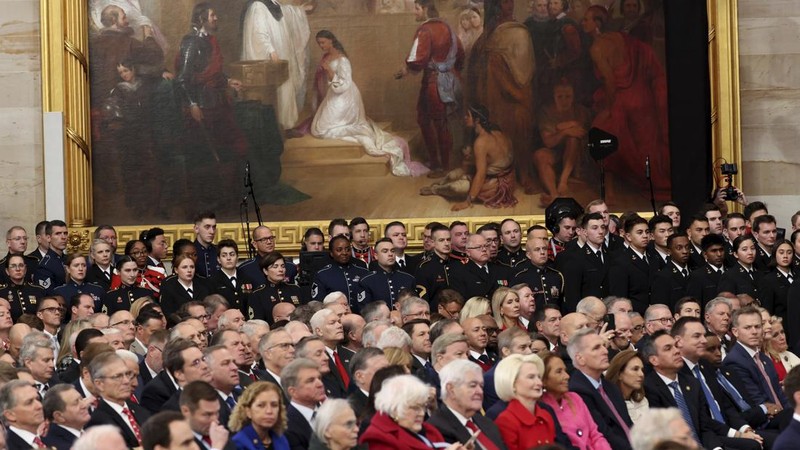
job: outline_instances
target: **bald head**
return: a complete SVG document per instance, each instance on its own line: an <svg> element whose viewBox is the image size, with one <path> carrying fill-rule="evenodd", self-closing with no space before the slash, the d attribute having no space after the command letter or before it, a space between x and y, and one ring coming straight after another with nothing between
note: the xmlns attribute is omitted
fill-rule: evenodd
<svg viewBox="0 0 800 450"><path fill-rule="evenodd" d="M273 319L274 322L285 320L289 321L289 317L296 308L293 303L285 302L280 302L275 305L272 311Z"/></svg>
<svg viewBox="0 0 800 450"><path fill-rule="evenodd" d="M589 318L585 315L577 312L568 314L562 317L560 328L560 338L563 345L567 345L570 341L571 337L580 329L589 327Z"/></svg>

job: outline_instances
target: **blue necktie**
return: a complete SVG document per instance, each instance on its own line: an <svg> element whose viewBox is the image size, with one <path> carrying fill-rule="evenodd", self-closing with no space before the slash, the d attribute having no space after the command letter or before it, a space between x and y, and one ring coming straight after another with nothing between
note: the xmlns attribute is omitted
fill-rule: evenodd
<svg viewBox="0 0 800 450"><path fill-rule="evenodd" d="M743 398L739 392L721 372L719 369L716 372L717 380L721 385L731 396L734 400L738 408L742 411L748 411L751 407Z"/></svg>
<svg viewBox="0 0 800 450"><path fill-rule="evenodd" d="M679 409L684 419L692 430L695 441L700 442L697 433L695 429L693 420L687 404L677 381L673 381L667 385L672 389L678 409Z"/></svg>
<svg viewBox="0 0 800 450"><path fill-rule="evenodd" d="M235 407L236 403L234 399L233 395L229 395L226 399L225 401L226 403L232 411Z"/></svg>
<svg viewBox="0 0 800 450"><path fill-rule="evenodd" d="M700 383L705 397L709 406L710 411L713 419L721 423L725 423L725 420L714 397L705 381L700 372L698 364L694 366L693 371L694 375Z"/></svg>

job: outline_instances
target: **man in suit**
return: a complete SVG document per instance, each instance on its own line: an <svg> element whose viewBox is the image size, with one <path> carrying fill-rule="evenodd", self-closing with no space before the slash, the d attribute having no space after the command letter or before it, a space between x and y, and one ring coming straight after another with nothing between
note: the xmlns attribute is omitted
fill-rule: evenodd
<svg viewBox="0 0 800 450"><path fill-rule="evenodd" d="M701 243L702 254L704 259L704 264L692 272L687 285L686 294L699 300L703 309L709 301L716 297L719 292L718 284L724 271L724 258L725 252L724 247L725 243L724 239L721 235L712 233L702 238Z"/></svg>
<svg viewBox="0 0 800 450"><path fill-rule="evenodd" d="M139 371L140 383L143 387L160 373L163 368L163 359L164 347L168 339L168 332L164 329L155 331L149 338L146 353L139 363Z"/></svg>
<svg viewBox="0 0 800 450"><path fill-rule="evenodd" d="M147 355L150 338L154 332L164 329L164 323L160 314L156 311L151 309L141 311L135 320L134 327L135 325L134 340L130 345L129 350L141 357Z"/></svg>
<svg viewBox="0 0 800 450"><path fill-rule="evenodd" d="M660 408L677 407L692 430L692 436L706 448L723 448L723 441L726 448L760 450L762 439L752 433L746 434L747 438L727 438L730 427L725 423L713 419L701 385L694 377L679 373L684 364L680 351L675 344L675 339L662 329L640 342L640 356L653 366L653 370L645 376L645 392L651 406Z"/></svg>
<svg viewBox="0 0 800 450"><path fill-rule="evenodd" d="M355 386L348 398L354 410L357 419L362 419L367 406L370 386L374 375L376 371L389 365L388 361L382 350L374 347L369 347L362 349L355 353L350 362L350 370L353 375L353 383Z"/></svg>
<svg viewBox="0 0 800 450"><path fill-rule="evenodd" d="M325 398L325 388L322 382L322 376L317 362L304 358L298 358L285 367L280 376L283 389L291 399L287 409L288 428L285 434L292 450L304 450L308 449L312 432L311 422L319 405Z"/></svg>
<svg viewBox="0 0 800 450"><path fill-rule="evenodd" d="M69 343L70 341L72 359L66 367L59 368L58 375L61 382L72 383L76 382L81 375L81 369L80 365L83 357L82 353L87 348L90 343L97 342L106 343L104 335L100 330L93 328L87 328L70 336Z"/></svg>
<svg viewBox="0 0 800 450"><path fill-rule="evenodd" d="M340 318L333 309L325 308L313 314L309 322L312 333L320 338L324 344L326 353L328 357L328 364L331 369L329 373L325 376L336 381L342 389L340 398L345 397L350 385L351 374L348 369L352 352L341 348L340 344L344 338L343 328Z"/></svg>
<svg viewBox="0 0 800 450"><path fill-rule="evenodd" d="M88 423L91 417L89 410L89 404L73 386L68 384L58 384L48 391L44 398L43 404L44 416L50 423L47 434L41 439L49 447L53 447L57 450L69 450L76 439L82 434L84 426Z"/></svg>
<svg viewBox="0 0 800 450"><path fill-rule="evenodd" d="M162 450L194 449L193 432L189 424L180 413L172 411L164 411L153 416L153 420L148 421L142 428L142 450Z"/></svg>
<svg viewBox="0 0 800 450"><path fill-rule="evenodd" d="M212 385L203 381L197 380L187 384L181 392L180 399L180 411L188 423L194 435L195 444L202 450L218 449L223 450L235 450L235 445L229 438L229 433L225 424L220 424L220 413L221 407L218 394Z"/></svg>
<svg viewBox="0 0 800 450"><path fill-rule="evenodd" d="M336 364L332 360L322 339L317 336L307 336L299 340L295 347L296 353L296 358L307 358L317 363L321 376L327 397L338 398L347 398L347 392Z"/></svg>
<svg viewBox="0 0 800 450"><path fill-rule="evenodd" d="M737 340L723 361L723 366L736 374L745 384L748 396L768 415L773 416L789 406L789 401L781 389L777 374L771 360L760 351L763 335L761 314L755 307L747 306L734 312L731 321L731 329Z"/></svg>
<svg viewBox="0 0 800 450"><path fill-rule="evenodd" d="M562 313L574 312L578 302L585 297L592 296L602 298L608 295L608 270L610 258L604 245L607 230L603 217L600 213L590 213L583 216L581 220L581 226L587 242L582 249L576 249L574 255L569 250L562 252L556 260L556 268L564 275L564 295L562 309Z"/></svg>
<svg viewBox="0 0 800 450"><path fill-rule="evenodd" d="M588 203L585 210L587 215L596 213L601 216L605 229L608 230L610 215L609 208L603 199L597 199ZM624 248L624 242L623 238L615 234L609 233L605 233L603 245L604 249L604 253L612 254Z"/></svg>
<svg viewBox="0 0 800 450"><path fill-rule="evenodd" d="M55 373L53 348L51 339L47 337L44 333L34 331L27 335L23 340L18 359L20 366L28 369L34 379L34 383L42 398L48 389L58 383L59 381Z"/></svg>
<svg viewBox="0 0 800 450"><path fill-rule="evenodd" d="M163 357L164 369L146 385L143 391L140 403L143 407L152 413L160 411L165 403L178 391L179 387L191 380L187 379L196 375L199 380L210 381L210 371L208 365L203 357L202 352L194 342L181 338L176 338L165 345Z"/></svg>
<svg viewBox="0 0 800 450"><path fill-rule="evenodd" d="M115 353L102 353L93 360L89 367L92 380L100 396L100 400L97 409L93 412L87 427L98 425L114 425L119 428L128 447L137 447L142 445L142 434L141 427L150 416L147 410L131 401L133 372L129 370L124 360Z"/></svg>
<svg viewBox="0 0 800 450"><path fill-rule="evenodd" d="M791 450L795 449L800 441L800 368L794 367L787 375L784 380L784 390L790 404L794 410L794 416L789 425L780 435L773 446L773 450Z"/></svg>
<svg viewBox="0 0 800 450"><path fill-rule="evenodd" d="M767 448L771 448L777 434L770 431L755 431L720 384L714 370L709 363L705 361L707 342L705 329L701 320L694 317L683 317L676 322L672 329L671 333L675 340L675 346L679 349L684 363L680 370L681 374L696 379L706 400L709 414L714 421L725 424L730 427L725 436L719 437L724 445L735 445L727 439L733 437L742 437L756 440Z"/></svg>
<svg viewBox="0 0 800 450"><path fill-rule="evenodd" d="M218 395L218 401L220 405L219 419L223 426L227 427L230 416L237 402L238 394L234 391L239 385L239 376L238 369L233 356L226 347L220 345L208 347L203 353L207 363L211 371L211 378L210 383L214 388Z"/></svg>
<svg viewBox="0 0 800 450"><path fill-rule="evenodd" d="M22 380L13 380L0 387L0 410L7 428L6 437L6 445L9 450L26 450L45 446L38 435L38 428L44 420L43 411L37 390L30 382Z"/></svg>
<svg viewBox="0 0 800 450"><path fill-rule="evenodd" d="M647 249L647 254L652 268L654 272L661 270L668 262L668 249L667 240L670 235L674 233L672 219L665 215L655 215L648 223L649 230L652 237Z"/></svg>
<svg viewBox="0 0 800 450"><path fill-rule="evenodd" d="M692 221L687 229L687 233L690 241L689 250L690 254L688 262L689 269L692 270L702 267L705 261L702 255L701 242L703 237L710 234L709 223L708 219L701 212L692 217Z"/></svg>
<svg viewBox="0 0 800 450"><path fill-rule="evenodd" d="M530 334L517 327L512 327L501 332L498 336L498 362L503 358L513 354L520 354L524 355L531 354L531 339ZM486 412L496 403L501 400L496 392L494 382L495 371L497 367L496 362L490 370L483 374L483 407Z"/></svg>
<svg viewBox="0 0 800 450"><path fill-rule="evenodd" d="M569 380L569 390L579 394L586 404L599 430L606 438L613 449L618 450L631 450L631 445L629 435L632 424L621 392L618 387L603 378L603 372L609 367L608 353L603 340L593 329L585 328L578 331L573 335L567 348L568 353L572 360L575 370Z"/></svg>
<svg viewBox="0 0 800 450"><path fill-rule="evenodd" d="M649 240L648 226L647 221L639 216L635 216L625 221L624 226L624 236L629 247L619 250L616 256L612 259L609 270L609 294L630 299L635 310L642 315L650 303L650 291L651 279L653 272L646 251Z"/></svg>
<svg viewBox="0 0 800 450"><path fill-rule="evenodd" d="M667 305L671 311L678 300L686 295L686 290L690 274L690 268L687 264L689 259L690 251L690 242L686 234L678 232L671 235L667 238L669 252L670 256L669 263L658 272L654 276L651 288L651 302Z"/></svg>
<svg viewBox="0 0 800 450"><path fill-rule="evenodd" d="M441 397L443 404L430 418L427 422L439 430L447 442L460 442L464 445L476 432L481 431L476 440L486 450L502 450L506 448L504 444L498 428L491 420L480 414L483 401L483 373L480 367L473 362L459 359L449 363L440 371L441 387Z"/></svg>
<svg viewBox="0 0 800 450"><path fill-rule="evenodd" d="M489 251L485 237L479 234L472 234L467 238L466 252L469 259L465 264L453 266L451 276L451 287L460 293L465 298L470 298L475 296L490 297L496 288L507 283L509 276L507 268L497 263L490 262Z"/></svg>
<svg viewBox="0 0 800 450"><path fill-rule="evenodd" d="M732 305L729 299L722 297L718 297L713 299L706 305L704 317L706 328L720 339L722 359L724 359L728 352L735 344L735 340L730 333L730 322L732 310Z"/></svg>
<svg viewBox="0 0 800 450"><path fill-rule="evenodd" d="M430 337L430 321L423 319L414 319L403 324L402 328L409 336L412 342L410 350L412 358L411 370L414 374L426 365L430 363L431 342Z"/></svg>
<svg viewBox="0 0 800 450"><path fill-rule="evenodd" d="M295 346L289 333L282 328L269 332L261 338L258 347L262 362L264 366L264 370L256 370L257 374L260 380L271 382L281 387L280 373L289 363L295 359ZM288 397L284 391L284 395L288 404Z"/></svg>
<svg viewBox="0 0 800 450"><path fill-rule="evenodd" d="M463 320L461 324L469 346L468 359L479 365L484 372L490 371L497 358L495 353L490 353L487 349L489 338L487 328L480 317L472 317Z"/></svg>
<svg viewBox="0 0 800 450"><path fill-rule="evenodd" d="M249 340L247 336L239 331L237 326L237 330L225 329L217 332L211 340L210 346L220 345L225 346L230 352L233 357L238 368L239 384L243 389L258 379L252 370L252 366L254 361L254 356L247 347ZM237 310L232 310L236 314L242 314Z"/></svg>

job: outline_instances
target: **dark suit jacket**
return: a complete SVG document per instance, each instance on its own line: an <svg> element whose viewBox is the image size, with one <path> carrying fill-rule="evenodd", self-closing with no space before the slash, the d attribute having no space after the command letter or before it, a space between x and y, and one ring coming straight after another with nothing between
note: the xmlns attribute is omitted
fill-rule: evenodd
<svg viewBox="0 0 800 450"><path fill-rule="evenodd" d="M651 302L654 304L664 304L668 306L671 312L673 309L678 300L686 295L687 288L690 276L685 278L671 260L667 265L654 275L651 291Z"/></svg>
<svg viewBox="0 0 800 450"><path fill-rule="evenodd" d="M142 359L139 364L141 383L142 387L150 382L153 378L150 373L150 372L145 363L144 359Z"/></svg>
<svg viewBox="0 0 800 450"><path fill-rule="evenodd" d="M76 381L80 376L80 371L79 364L73 360L69 364L63 371L59 371L58 374L60 380L65 383L72 383Z"/></svg>
<svg viewBox="0 0 800 450"><path fill-rule="evenodd" d="M464 426L459 421L447 406L442 406L428 419L428 423L437 428L442 434L446 442L452 443L459 442L464 444L471 438L471 432ZM479 414L475 414L471 419L482 433L488 437L497 448L502 450L506 449L498 428L491 420Z"/></svg>
<svg viewBox="0 0 800 450"><path fill-rule="evenodd" d="M775 268L770 271L762 275L759 281L758 286L759 300L762 306L773 314L783 319L783 324L787 323L788 292L791 285L786 277Z"/></svg>
<svg viewBox="0 0 800 450"><path fill-rule="evenodd" d="M357 419L360 420L365 412L368 404L368 396L363 393L360 389L357 388L349 395L348 400L355 413Z"/></svg>
<svg viewBox="0 0 800 450"><path fill-rule="evenodd" d="M800 349L800 320L790 320L783 323L787 337L787 341L790 350L797 354ZM787 292L787 316L795 318L800 317L800 283L793 283Z"/></svg>
<svg viewBox="0 0 800 450"><path fill-rule="evenodd" d="M178 277L174 275L163 280L160 287L160 302L164 315L168 317L178 311L183 304L194 300L201 301L208 295L214 293L205 280L197 276L193 279L192 284L193 295L191 298L188 293L179 282Z"/></svg>
<svg viewBox="0 0 800 450"><path fill-rule="evenodd" d="M77 437L69 431L62 427L54 423L51 423L48 430L47 435L41 438L44 443L49 447L54 447L58 450L70 450Z"/></svg>
<svg viewBox="0 0 800 450"><path fill-rule="evenodd" d="M166 402L177 390L173 383L167 374L166 370L162 370L158 375L145 386L140 399L140 405L153 414L157 413Z"/></svg>
<svg viewBox="0 0 800 450"><path fill-rule="evenodd" d="M221 450L237 450L236 446L232 439L234 437L230 435L225 445ZM206 444L201 440L195 438L195 442L200 450L209 450L212 448Z"/></svg>
<svg viewBox="0 0 800 450"><path fill-rule="evenodd" d="M107 291L111 289L111 281L103 274L101 269L95 264L91 264L87 269L86 273L85 282L90 283L96 284L100 286ZM68 303L71 300L66 299ZM112 271L113 274L113 268Z"/></svg>
<svg viewBox="0 0 800 450"><path fill-rule="evenodd" d="M748 395L757 406L767 402L774 402L767 380L763 377L760 370L753 359L749 354L742 344L737 343L731 349L723 361L723 366L737 375L744 383ZM789 408L788 400L785 395L778 380L777 374L770 359L759 351L759 357L770 380L772 387L784 408Z"/></svg>
<svg viewBox="0 0 800 450"><path fill-rule="evenodd" d="M608 272L611 256L604 251L602 262L587 243L583 248L577 248L573 254L568 251L561 252L556 259L556 268L564 275L564 292L562 310L564 314L575 312L577 303L586 296L596 296L602 299L608 295Z"/></svg>
<svg viewBox="0 0 800 450"><path fill-rule="evenodd" d="M6 429L6 444L7 450L30 450L32 447L18 435L9 429Z"/></svg>
<svg viewBox="0 0 800 450"><path fill-rule="evenodd" d="M754 429L762 426L769 420L766 414L749 396L745 385L739 377L734 372L727 368L719 368L720 373L724 376L750 406L750 408L740 412L742 415ZM725 390L726 394L735 406L736 402L731 395Z"/></svg>
<svg viewBox="0 0 800 450"><path fill-rule="evenodd" d="M487 263L489 269L488 273L470 260L467 264L453 266L450 275L451 288L456 290L466 299L476 296L491 298L491 294L500 286L499 282L507 281L508 275L506 271L500 264L492 263Z"/></svg>
<svg viewBox="0 0 800 450"><path fill-rule="evenodd" d="M569 390L580 395L590 412L599 430L606 438L613 449L618 450L631 449L631 445L627 438L623 428L617 421L614 415L599 393L594 387L585 374L576 369L571 376L569 382ZM604 379L600 379L603 387L619 415L630 429L632 422L627 411L624 399L618 387Z"/></svg>
<svg viewBox="0 0 800 450"><path fill-rule="evenodd" d="M691 415L693 427L705 448L714 448L722 446L719 436L725 436L728 430L727 426L712 419L710 415L707 403L697 380L692 377L688 377L682 374L678 374L678 382ZM646 396L651 408L657 408L678 407L671 390L654 370L645 376L644 384Z"/></svg>
<svg viewBox="0 0 800 450"><path fill-rule="evenodd" d="M312 431L311 427L303 415L293 405L289 404L287 408L287 417L288 425L285 434L290 444L291 450L305 450L308 448Z"/></svg>
<svg viewBox="0 0 800 450"><path fill-rule="evenodd" d="M730 427L738 430L749 423L741 416L738 409L725 392L717 380L714 371L705 362L701 361L697 364L700 366L700 371L708 387L727 423ZM700 383L700 379L699 381L685 363L679 372L688 377L692 377Z"/></svg>
<svg viewBox="0 0 800 450"><path fill-rule="evenodd" d="M650 304L650 290L652 274L651 266L637 255L631 248L625 248L614 255L609 268L609 294L630 299L634 310L643 315Z"/></svg>
<svg viewBox="0 0 800 450"><path fill-rule="evenodd" d="M701 251L698 251L696 247L690 242L689 246L690 250L690 256L687 264L689 265L690 271L701 267L706 263Z"/></svg>
<svg viewBox="0 0 800 450"><path fill-rule="evenodd" d="M128 425L122 418L105 400L101 399L97 409L93 412L90 420L86 427L87 428L98 425L104 425L108 424L116 426L121 430L121 434L129 448L139 447L140 445L134 433ZM140 429L150 416L147 410L127 400L126 404L133 414Z"/></svg>
<svg viewBox="0 0 800 450"><path fill-rule="evenodd" d="M773 446L772 450L795 450L800 440L800 423L796 420L792 420L790 424L780 435ZM8 450L11 450L10 445Z"/></svg>
<svg viewBox="0 0 800 450"><path fill-rule="evenodd" d="M755 299L759 299L758 284L761 277L761 272L754 271L752 280L744 268L740 264L736 264L725 272L720 278L719 287L719 292L726 291L739 295L745 293L750 295Z"/></svg>
<svg viewBox="0 0 800 450"><path fill-rule="evenodd" d="M278 386L281 390L284 396L285 404L289 404L289 398L284 391L280 383L271 375L265 370L260 370L256 369L254 372L260 381L265 381L270 382Z"/></svg>
<svg viewBox="0 0 800 450"><path fill-rule="evenodd" d="M716 297L719 291L719 282L722 274L707 263L692 272L687 285L686 295L694 297L700 301L700 306L704 309L706 304L711 300Z"/></svg>

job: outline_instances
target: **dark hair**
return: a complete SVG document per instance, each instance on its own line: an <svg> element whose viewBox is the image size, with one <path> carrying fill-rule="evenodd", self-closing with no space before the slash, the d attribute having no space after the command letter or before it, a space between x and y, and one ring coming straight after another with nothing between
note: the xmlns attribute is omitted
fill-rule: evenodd
<svg viewBox="0 0 800 450"><path fill-rule="evenodd" d="M214 387L207 382L200 380L196 380L186 384L181 391L179 401L181 406L187 406L190 412L194 412L196 411L201 400L212 402L216 402L218 399L218 394Z"/></svg>
<svg viewBox="0 0 800 450"><path fill-rule="evenodd" d="M673 337L678 336L682 336L688 323L698 323L703 325L702 320L696 317L686 316L678 319L673 325L670 331L670 333Z"/></svg>
<svg viewBox="0 0 800 450"><path fill-rule="evenodd" d="M362 217L356 217L351 220L349 224L349 229L352 231L358 225L364 224L368 226L369 228L369 225L366 219Z"/></svg>
<svg viewBox="0 0 800 450"><path fill-rule="evenodd" d="M176 411L162 411L150 417L143 425L141 429L141 443L144 450L154 450L157 445L166 448L170 447L171 439L170 423L185 420L182 414Z"/></svg>
<svg viewBox="0 0 800 450"><path fill-rule="evenodd" d="M350 238L349 238L345 235L336 235L338 236L333 236L330 240L328 246L329 251L333 252L332 251L337 240L346 240L349 245L351 242Z"/></svg>
<svg viewBox="0 0 800 450"><path fill-rule="evenodd" d="M406 374L405 367L398 365L391 365L377 370L373 376L369 389L368 401L361 418L371 417L376 414L375 405L375 397L382 387L385 381L393 377Z"/></svg>
<svg viewBox="0 0 800 450"><path fill-rule="evenodd" d="M124 256L120 256L115 265L115 269L120 272L122 268L125 263L131 262L138 265L134 259L127 255L122 255Z"/></svg>
<svg viewBox="0 0 800 450"><path fill-rule="evenodd" d="M537 308L532 319L534 323L544 321L546 317L546 310L556 310L560 311L560 308L556 305L552 303L545 303L541 308Z"/></svg>
<svg viewBox="0 0 800 450"><path fill-rule="evenodd" d="M633 358L641 358L636 350L629 349L620 352L612 358L605 375L606 379L620 387L619 376ZM631 399L636 402L638 402L645 398L644 388L642 386L641 388L631 393Z"/></svg>
<svg viewBox="0 0 800 450"><path fill-rule="evenodd" d="M176 240L173 244L172 249L173 251L173 255L177 255L183 252L180 250L185 247L192 246L193 248L194 244L194 243L187 239L184 238Z"/></svg>
<svg viewBox="0 0 800 450"><path fill-rule="evenodd" d="M736 212L731 212L726 215L723 220L723 225L726 229L728 226L729 221L733 219L740 219L744 221L746 221L745 217L743 214Z"/></svg>
<svg viewBox="0 0 800 450"><path fill-rule="evenodd" d="M473 104L468 107L468 111L477 125L478 123L485 130L489 132L501 130L499 126L490 121L490 114L488 108L480 104Z"/></svg>
<svg viewBox="0 0 800 450"><path fill-rule="evenodd" d="M391 221L384 226L384 236L387 234L389 229L396 226L400 226L404 228L405 229L406 228L404 223L399 221Z"/></svg>
<svg viewBox="0 0 800 450"><path fill-rule="evenodd" d="M27 263L25 259L25 256L21 254L9 254L9 255L8 259L7 257L4 264L3 263L4 268L8 269L10 265L11 259L16 257L22 259L22 261L26 263L25 265L27 270Z"/></svg>
<svg viewBox="0 0 800 450"><path fill-rule="evenodd" d="M177 338L167 342L163 351L163 364L168 373L174 376L175 372L184 368L184 361L181 353L185 350L193 347L198 348L197 344L192 341L182 338Z"/></svg>
<svg viewBox="0 0 800 450"><path fill-rule="evenodd" d="M751 241L756 246L756 240L752 234L745 234L738 237L733 241L732 245L732 249L734 253L738 251L742 244L746 241Z"/></svg>
<svg viewBox="0 0 800 450"><path fill-rule="evenodd" d="M743 214L746 220L750 221L753 213L763 210L764 211L769 212L767 206L764 202L754 201L745 206L744 211L743 209Z"/></svg>
<svg viewBox="0 0 800 450"><path fill-rule="evenodd" d="M147 247L145 243L143 241L136 239L138 240L131 240L126 243L124 253L126 255L131 256L131 252L133 248L133 247L136 243L140 243L144 245L145 245L145 249Z"/></svg>
<svg viewBox="0 0 800 450"><path fill-rule="evenodd" d="M672 313L676 314L679 312L686 303L695 303L699 305L701 305L700 301L694 297L690 296L686 296L681 298L676 302Z"/></svg>
<svg viewBox="0 0 800 450"><path fill-rule="evenodd" d="M135 320L135 326L145 326L149 320L162 320L162 316L159 312L154 309L150 308L151 309L141 309ZM202 306L202 303L199 304Z"/></svg>
<svg viewBox="0 0 800 450"><path fill-rule="evenodd" d="M439 17L439 13L436 7L434 0L415 0L414 3L419 5L422 8L427 8L427 18L434 18Z"/></svg>
<svg viewBox="0 0 800 450"><path fill-rule="evenodd" d="M643 338L637 343L638 350L640 358L644 364L649 364L649 357L653 356L657 354L657 349L655 343L656 339L660 337L665 335L669 336L669 332L663 330L658 330L649 335L647 339Z"/></svg>
<svg viewBox="0 0 800 450"><path fill-rule="evenodd" d="M49 221L41 221L39 222L38 222L35 228L35 234L38 235L46 234L46 228L49 223Z"/></svg>
<svg viewBox="0 0 800 450"><path fill-rule="evenodd" d="M139 239L144 242L147 248L148 252L152 252L152 243L156 237L164 235L164 229L157 227L156 227L140 232Z"/></svg>
<svg viewBox="0 0 800 450"><path fill-rule="evenodd" d="M790 370L786 376L783 382L783 387L785 394L788 399L791 406L796 408L796 402L794 398L794 393L800 390L800 366L796 366Z"/></svg>
<svg viewBox="0 0 800 450"><path fill-rule="evenodd" d="M675 232L667 238L667 247L671 247L672 242L676 239L679 238L684 238L688 239L688 235L684 232Z"/></svg>
<svg viewBox="0 0 800 450"><path fill-rule="evenodd" d="M56 227L62 227L66 228L68 226L67 225L64 221L60 220L52 220L47 223L45 230L46 235L51 235L53 232L53 228Z"/></svg>
<svg viewBox="0 0 800 450"><path fill-rule="evenodd" d="M356 372L365 368L369 360L377 356L384 355L383 351L375 347L367 347L358 350L352 357L349 364L349 369L354 378Z"/></svg>
<svg viewBox="0 0 800 450"><path fill-rule="evenodd" d="M468 226L465 222L456 220L450 223L449 228L451 231L454 227L459 226L464 226L468 228Z"/></svg>
<svg viewBox="0 0 800 450"><path fill-rule="evenodd" d="M426 324L430 329L430 321L423 319L416 319L406 322L402 326L402 330L405 331L408 336L411 337L413 333L414 327L419 324Z"/></svg>
<svg viewBox="0 0 800 450"><path fill-rule="evenodd" d="M238 245L234 240L230 239L223 239L218 242L217 245L218 250L221 251L222 247L233 248L238 256Z"/></svg>
<svg viewBox="0 0 800 450"><path fill-rule="evenodd" d="M332 236L333 231L334 227L339 226L349 227L347 220L343 218L334 218L329 222L328 231L328 236Z"/></svg>
<svg viewBox="0 0 800 450"><path fill-rule="evenodd" d="M590 220L603 220L603 217L601 213L597 212L594 213L592 213L584 214L581 219L581 228L582 228L586 229Z"/></svg>
<svg viewBox="0 0 800 450"><path fill-rule="evenodd" d="M59 383L49 389L45 394L42 403L45 419L53 421L53 416L56 411L64 411L67 405L61 395L64 392L75 388L72 384Z"/></svg>
<svg viewBox="0 0 800 450"><path fill-rule="evenodd" d="M321 229L316 227L308 228L304 234L301 244L301 251L307 251L306 240L312 236L321 236L324 243L324 235Z"/></svg>
<svg viewBox="0 0 800 450"><path fill-rule="evenodd" d="M655 229L656 225L662 223L666 223L672 226L672 219L667 216L662 214L659 214L654 216L650 219L648 223L649 229L652 233Z"/></svg>
<svg viewBox="0 0 800 450"><path fill-rule="evenodd" d="M343 46L333 33L328 30L322 29L315 35L315 39L323 38L328 39L332 41L332 46L345 56L348 56Z"/></svg>
<svg viewBox="0 0 800 450"><path fill-rule="evenodd" d="M378 244L383 243L388 243L391 245L393 245L392 239L384 237L377 240L374 245L374 249L377 250Z"/></svg>
<svg viewBox="0 0 800 450"><path fill-rule="evenodd" d="M795 258L794 248L793 243L785 239L781 240L777 240L772 247L772 252L768 264L768 268L773 268L777 267L777 259L776 255L779 246L784 244L789 245L792 250L791 261L790 259L789 268L793 267L793 263Z"/></svg>
<svg viewBox="0 0 800 450"><path fill-rule="evenodd" d="M706 217L704 213L697 213L691 217L690 227L693 222L704 222L708 223L709 222L707 217Z"/></svg>
<svg viewBox="0 0 800 450"><path fill-rule="evenodd" d="M267 269L279 259L285 259L281 253L277 251L273 251L268 253L258 260L258 264L259 262L259 267L262 271Z"/></svg>
<svg viewBox="0 0 800 450"><path fill-rule="evenodd" d="M210 211L203 211L195 216L193 220L193 224L198 224L204 220L205 219L211 219L216 220L216 217L214 212ZM210 8L208 9L212 9L214 8Z"/></svg>
<svg viewBox="0 0 800 450"><path fill-rule="evenodd" d="M75 350L77 355L79 359L84 359L81 355L90 343L91 340L98 337L103 337L104 335L100 330L93 328L87 328L80 331L77 336L75 342Z"/></svg>
<svg viewBox="0 0 800 450"><path fill-rule="evenodd" d="M774 216L767 214L756 217L752 222L752 229L754 233L758 232L761 225L770 223L775 224L776 220Z"/></svg>
<svg viewBox="0 0 800 450"><path fill-rule="evenodd" d="M710 233L701 239L701 250L704 252L708 250L711 247L715 245L725 246L725 240L723 236L714 233Z"/></svg>
<svg viewBox="0 0 800 450"><path fill-rule="evenodd" d="M648 225L648 222L643 218L635 214L634 215L625 219L623 228L624 228L625 233L630 233L633 229L635 225L639 225L641 224Z"/></svg>

